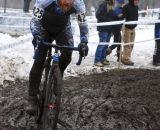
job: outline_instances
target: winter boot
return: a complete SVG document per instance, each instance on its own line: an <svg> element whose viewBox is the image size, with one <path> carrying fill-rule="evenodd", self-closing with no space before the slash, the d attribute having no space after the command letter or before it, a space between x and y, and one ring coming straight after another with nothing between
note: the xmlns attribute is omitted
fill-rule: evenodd
<svg viewBox="0 0 160 130"><path fill-rule="evenodd" d="M104 64L100 63L102 62L98 62L94 64L95 66L100 67L104 67Z"/></svg>
<svg viewBox="0 0 160 130"><path fill-rule="evenodd" d="M132 47L128 45L124 47L123 55L122 62L124 65L128 65L133 66L134 64L135 63L131 61L131 55Z"/></svg>
<svg viewBox="0 0 160 130"><path fill-rule="evenodd" d="M160 55L153 55L153 65L156 66L160 66Z"/></svg>
<svg viewBox="0 0 160 130"><path fill-rule="evenodd" d="M134 62L127 60L128 61L123 60L122 62L124 65L133 66L134 64Z"/></svg>
<svg viewBox="0 0 160 130"><path fill-rule="evenodd" d="M31 115L33 115L37 112L38 106L37 97L35 96L30 96L29 95L28 100L26 108L26 112Z"/></svg>
<svg viewBox="0 0 160 130"><path fill-rule="evenodd" d="M104 65L110 65L110 62L106 59L101 63Z"/></svg>

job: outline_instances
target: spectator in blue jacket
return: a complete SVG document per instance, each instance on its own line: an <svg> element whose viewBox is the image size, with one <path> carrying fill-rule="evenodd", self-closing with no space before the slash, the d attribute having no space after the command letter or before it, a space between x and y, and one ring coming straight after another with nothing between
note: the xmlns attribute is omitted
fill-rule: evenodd
<svg viewBox="0 0 160 130"><path fill-rule="evenodd" d="M116 0L116 5L113 11L114 11L114 21L119 21L124 19L123 16L122 10L123 11L124 0ZM114 25L112 31L114 38L114 43L121 43L121 32L122 24L118 25ZM113 49L117 48L117 61L119 61L120 55L120 45L114 44L110 46L109 46L106 52L106 55L109 55L112 51Z"/></svg>
<svg viewBox="0 0 160 130"><path fill-rule="evenodd" d="M109 65L109 61L106 58L106 49L108 48L108 44L110 40L112 31L112 27L111 25L108 25L104 26L99 26L98 25L97 30L99 33L99 39L100 43L98 45L96 50L95 55L94 65L100 67L104 67L104 65ZM99 6L96 13L97 22L99 23L102 22L108 22L113 21L113 15L114 17L113 11L113 7L115 3L115 0L106 0L102 2Z"/></svg>
<svg viewBox="0 0 160 130"><path fill-rule="evenodd" d="M86 54L85 56L87 56L88 46L87 47L88 39L88 28L85 17L85 5L83 0L36 0L35 6L33 12L33 18L31 19L30 28L33 36L33 40L32 43L34 47L37 51L34 62L30 72L29 79L29 95L27 107L26 109L29 114L33 114L35 113L37 109L36 96L39 91L39 87L41 80L42 75L43 67L46 57L48 49L43 43L44 42L53 42L54 39L58 45L63 46L74 46L74 44L71 26L70 15L74 13L77 14L77 19L80 30L80 42L78 46L82 50L86 48ZM62 50L61 53L59 61L59 66L61 71L62 77L66 68L69 64L71 62L72 52L73 51L67 50ZM82 58L84 55L81 54Z"/></svg>
<svg viewBox="0 0 160 130"><path fill-rule="evenodd" d="M154 33L155 37L156 40L155 41L155 49L153 57L153 65L158 66L160 66L160 23L155 23L155 35ZM160 13L159 15L159 20L160 18Z"/></svg>

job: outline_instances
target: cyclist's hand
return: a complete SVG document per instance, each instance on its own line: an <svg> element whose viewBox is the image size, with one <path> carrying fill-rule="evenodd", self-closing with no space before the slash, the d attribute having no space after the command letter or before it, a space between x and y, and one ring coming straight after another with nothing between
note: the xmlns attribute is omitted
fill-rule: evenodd
<svg viewBox="0 0 160 130"><path fill-rule="evenodd" d="M35 49L37 46L41 41L41 39L39 35L35 35L32 41L32 43Z"/></svg>
<svg viewBox="0 0 160 130"><path fill-rule="evenodd" d="M79 52L81 57L84 57L88 55L88 51L89 49L87 43L79 43L78 48L79 48Z"/></svg>

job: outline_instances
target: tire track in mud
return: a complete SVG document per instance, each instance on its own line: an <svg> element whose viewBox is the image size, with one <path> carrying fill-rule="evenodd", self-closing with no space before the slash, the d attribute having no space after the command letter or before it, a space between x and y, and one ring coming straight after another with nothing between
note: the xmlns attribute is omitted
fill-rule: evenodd
<svg viewBox="0 0 160 130"><path fill-rule="evenodd" d="M131 69L126 70L110 70L110 71L98 74L86 75L81 75L78 77L71 77L64 81L62 93L62 99L61 110L59 118L58 130L124 130L159 130L160 126L160 74L160 70L153 70ZM26 114L25 109L27 98L27 91L28 81L18 79L14 81L4 81L3 85L0 86L0 130L38 130L35 124L35 118L30 116Z"/></svg>

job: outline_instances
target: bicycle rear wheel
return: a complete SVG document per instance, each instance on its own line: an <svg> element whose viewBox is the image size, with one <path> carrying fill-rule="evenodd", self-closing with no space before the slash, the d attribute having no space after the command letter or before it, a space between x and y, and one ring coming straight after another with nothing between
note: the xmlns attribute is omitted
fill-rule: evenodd
<svg viewBox="0 0 160 130"><path fill-rule="evenodd" d="M62 79L60 70L58 66L56 66L52 65L52 66L49 73L49 77L46 89L45 100L44 104L43 119L42 117L43 123L43 130L56 130L58 119L59 112L60 110L61 94Z"/></svg>

